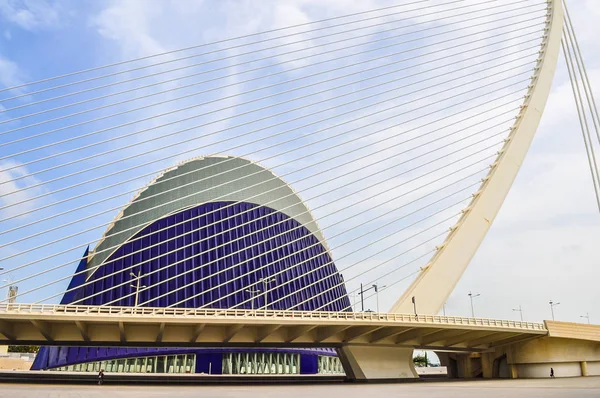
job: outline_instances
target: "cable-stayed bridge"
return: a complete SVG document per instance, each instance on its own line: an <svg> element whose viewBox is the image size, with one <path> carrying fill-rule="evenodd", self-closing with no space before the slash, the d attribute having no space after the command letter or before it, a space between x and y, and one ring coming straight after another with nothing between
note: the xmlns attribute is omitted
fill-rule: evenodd
<svg viewBox="0 0 600 398"><path fill-rule="evenodd" d="M0 308L0 342L97 345L118 344L279 345L335 345L348 374L361 378L414 376L410 358L414 347L486 352L490 361L511 355L511 345L542 336L553 338L552 328L542 324L437 316L491 226L519 170L542 116L561 50L568 64L597 200L600 184L595 151L600 143L600 119L570 17L559 0L416 1L215 42L55 76L1 90L2 185L0 274L8 279L1 287L11 292ZM358 313L355 298L376 297L390 288L399 298L388 313ZM597 344L576 327L560 337ZM513 374L537 374L522 362L513 362ZM567 361L600 363L600 358Z"/></svg>

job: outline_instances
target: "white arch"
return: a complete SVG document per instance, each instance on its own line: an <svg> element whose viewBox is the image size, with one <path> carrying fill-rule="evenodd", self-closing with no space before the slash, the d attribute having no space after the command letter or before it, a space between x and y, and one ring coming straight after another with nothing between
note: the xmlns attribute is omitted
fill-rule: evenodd
<svg viewBox="0 0 600 398"><path fill-rule="evenodd" d="M510 134L478 191L469 205L463 212L461 217L430 261L421 271L416 279L393 306L390 312L408 313L413 311L412 297L416 298L419 313L428 314L437 314L455 287L484 238L496 216L514 181L535 134L549 95L559 54L564 17L561 0L548 0L548 16L545 35L541 46L540 57L526 98Z"/></svg>
<svg viewBox="0 0 600 398"><path fill-rule="evenodd" d="M309 209L295 191L284 181L268 169L247 159L233 156L211 156L191 159L165 170L135 195L133 199L123 208L106 230L101 239L88 257L88 268L93 269L102 263L124 243L149 224L169 215L204 203L230 201L241 201L259 205L268 203L268 207L283 213L305 226L323 245L328 250L325 240ZM190 184L202 180L200 184Z"/></svg>

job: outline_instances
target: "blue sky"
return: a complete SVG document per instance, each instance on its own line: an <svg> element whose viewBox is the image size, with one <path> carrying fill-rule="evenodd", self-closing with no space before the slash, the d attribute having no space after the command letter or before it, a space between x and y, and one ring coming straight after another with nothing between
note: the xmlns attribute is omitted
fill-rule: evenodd
<svg viewBox="0 0 600 398"><path fill-rule="evenodd" d="M307 199L328 192L324 188L308 189L323 177L294 182L317 171L316 167L294 175L294 170L390 135L381 135L286 166L276 166L316 150L314 146L281 156L277 154L324 137L323 133L305 137L300 135L341 122L337 119L304 129L300 126L340 112L323 110L375 91L359 91L391 77L374 78L366 82L339 89L296 103L276 105L299 94L286 94L260 101L261 96L277 94L277 89L250 92L266 82L241 82L265 73L258 70L203 84L204 94L153 107L156 97L136 101L138 111L10 145L10 152L0 147L0 157L77 135L108 129L94 136L3 160L2 169L10 168L11 179L20 173L32 173L89 155L91 159L18 181L17 188L40 183L40 187L27 190L25 199L113 172L115 176L101 181L119 184L97 196L90 195L3 224L13 227L60 212L67 212L59 222L72 222L100 211L107 213L56 232L3 248L2 257L73 232L74 238L7 263L6 269L64 249L69 252L38 265L37 272L80 256L84 249L69 249L98 238L121 206L161 169L194 156L223 152L243 155L283 141L283 137L253 144L251 136L216 145L218 141L252 129L266 128L257 138L297 126L296 141L251 156L271 167ZM470 311L467 294L470 289L483 294L476 300L477 316L513 318L519 315L510 310L521 304L529 320L548 318L548 299L563 302L557 310L562 319L576 321L588 310L594 318L592 304L600 299L592 281L599 276L594 247L600 228L582 144L563 64L561 64L544 119L526 162L494 226L446 306L449 314L468 315ZM7 87L75 71L227 38L395 4L386 0L365 2L300 0L270 1L30 1L0 0L0 86ZM122 100L214 77L244 72L248 66L235 66L245 48L223 51L233 57L223 63L190 66L213 59L211 55L153 67L153 71L166 71L175 66L191 67L143 81L160 85L119 96ZM596 2L571 0L570 5L593 84L600 81L594 43L598 30L593 22L600 12ZM371 153L373 157L336 170L334 176L354 170L351 176L340 179L336 184L355 181L408 157L403 155L370 169L365 167L377 156L390 156L401 149L386 149L390 144L402 142L398 137L354 154ZM327 214L357 200L356 196L327 207L320 207L351 190L341 189L328 198L326 194L308 202L323 227L368 208L364 205L331 217ZM294 61L268 70L283 72L265 81L272 84L324 71L333 65L310 66L310 61ZM285 46L292 38L273 40L280 48L263 52L263 56L281 54L285 49L306 51L252 63L257 67L290 60L308 52L317 53L327 48L307 49L307 43ZM159 128L155 127L200 113L194 109L116 129L111 127L202 102L217 101L203 106L205 116ZM363 71L364 65L336 73L330 72L291 84L292 88L355 71L353 76L336 80L335 85L375 76L382 71ZM16 139L89 120L91 116L86 114L2 136ZM103 185L88 184L72 191L50 194L19 208L19 213ZM254 123L254 119L301 105L308 107L295 114L307 117L280 127L268 127L284 119L284 116ZM51 102L54 107L138 86L137 81ZM0 103L4 108L18 106L74 91L71 87ZM24 163L106 139L105 144L23 167ZM334 238L353 224L326 229L332 248L359 234L355 232ZM52 178L112 161L119 163L63 181L48 183ZM389 188L407 179L403 177L374 189L382 191L378 202L408 189L409 185L396 190ZM393 303L408 281L380 294L382 310ZM388 101L377 105L374 97L370 111L354 111L341 120L348 120L398 103L389 94ZM60 225L57 219L10 235L11 240ZM48 108L47 103L0 114L0 121ZM0 132L45 120L46 114L3 124ZM120 162L122 158L153 150L143 161L157 161L141 170L123 171L143 162L138 158ZM336 61L335 66L342 66L392 52L379 50L358 57ZM370 42L379 28L373 28L354 50L366 51L378 47ZM68 213L72 208L112 195L122 195L102 202L87 211ZM161 101L200 91L196 86L159 95ZM344 274L347 280L385 259L385 255ZM103 84L144 75L146 70L125 73L102 80ZM135 106L127 105L98 110L93 117L103 117ZM175 59L175 54L128 64L126 68ZM65 288L66 281L31 297L38 300ZM367 127L345 139L393 125L397 120ZM74 264L44 277L49 281L70 274ZM52 113L53 117L91 108L87 104ZM28 88L2 92L2 98L30 93ZM190 128L200 124L207 126L162 138L176 130ZM336 263L340 269L359 260L359 256ZM371 67L398 59L391 56L366 65ZM108 140L142 129L148 130L120 140ZM99 81L77 85L77 90L96 87ZM414 266L396 274L391 281L418 269ZM267 109L239 117L244 111L270 105ZM339 258L355 247L341 248L333 253ZM389 172L368 179L369 183L383 181ZM93 107L110 105L113 98L94 102ZM329 129L327 134L343 133L347 126ZM310 103L331 98L331 101L310 109ZM410 236L412 229L404 235L395 235L388 243ZM372 239L380 239L394 230L386 229ZM335 159L321 167L332 167L343 162ZM298 92L307 95L317 90L316 86ZM106 71L94 71L84 77L100 76ZM78 76L61 80L61 84L79 80ZM353 222L357 225L369 220L358 216ZM192 72L203 73L196 78L183 78ZM221 65L227 68L216 73L209 70ZM55 83L43 83L34 88L40 90ZM14 272L15 279L26 276L27 272ZM174 146L179 140L190 140L189 144ZM314 58L321 60L333 57L333 53ZM102 157L94 157L99 151L111 151ZM363 279L357 278L348 287L353 288ZM430 237L450 226L443 224ZM376 37L380 38L400 33L389 32ZM167 77L175 80L170 83L159 83ZM341 139L334 139L326 145L341 143ZM411 245L397 247L397 254ZM408 122L404 129L420 125ZM409 49L409 43L394 50ZM398 68L402 65L392 65L383 70ZM309 44L327 43L331 38ZM192 55L197 49L179 54ZM33 286L23 282L21 289ZM126 144L128 150L116 151Z"/></svg>

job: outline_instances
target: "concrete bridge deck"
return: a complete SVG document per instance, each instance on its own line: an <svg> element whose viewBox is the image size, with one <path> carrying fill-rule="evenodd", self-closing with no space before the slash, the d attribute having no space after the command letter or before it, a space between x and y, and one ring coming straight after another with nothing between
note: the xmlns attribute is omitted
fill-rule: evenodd
<svg viewBox="0 0 600 398"><path fill-rule="evenodd" d="M476 351L547 335L548 331L542 323L536 323L489 319L442 316L376 313L279 311L265 310L242 310L127 307L17 304L0 305L0 344L105 345L125 344L134 346L173 345L213 346L217 345L264 346L338 346L352 344Z"/></svg>

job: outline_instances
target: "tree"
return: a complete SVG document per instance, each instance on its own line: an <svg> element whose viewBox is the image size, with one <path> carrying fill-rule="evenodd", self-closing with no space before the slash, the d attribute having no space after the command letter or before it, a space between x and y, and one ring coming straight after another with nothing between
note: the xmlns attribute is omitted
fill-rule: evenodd
<svg viewBox="0 0 600 398"><path fill-rule="evenodd" d="M413 357L413 363L418 367L426 367L431 365L431 363L428 358L427 353L426 351L425 353L421 355L417 355Z"/></svg>
<svg viewBox="0 0 600 398"><path fill-rule="evenodd" d="M8 347L8 352L11 353L36 353L39 351L40 347L41 346L38 346L18 345L18 346L13 345Z"/></svg>

